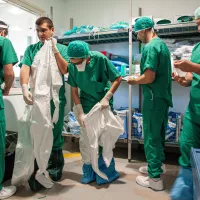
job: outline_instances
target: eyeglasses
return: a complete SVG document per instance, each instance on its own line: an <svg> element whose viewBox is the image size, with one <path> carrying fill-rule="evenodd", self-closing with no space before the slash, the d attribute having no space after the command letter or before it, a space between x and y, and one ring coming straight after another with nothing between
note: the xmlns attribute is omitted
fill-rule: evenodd
<svg viewBox="0 0 200 200"><path fill-rule="evenodd" d="M41 33L39 32L44 33L48 30L46 29L39 29L41 30L38 29L34 30L38 33Z"/></svg>
<svg viewBox="0 0 200 200"><path fill-rule="evenodd" d="M69 63L76 65L82 64L84 60L83 58L81 61L75 63L70 60L69 59Z"/></svg>

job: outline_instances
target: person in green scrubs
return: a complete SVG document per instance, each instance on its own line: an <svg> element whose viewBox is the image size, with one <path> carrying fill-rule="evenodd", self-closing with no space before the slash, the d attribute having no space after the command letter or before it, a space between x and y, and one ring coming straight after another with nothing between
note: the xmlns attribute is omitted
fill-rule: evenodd
<svg viewBox="0 0 200 200"><path fill-rule="evenodd" d="M8 35L8 27L6 23L2 21L0 21L0 84L5 83L3 90L0 86L0 199L5 199L10 197L16 192L16 188L15 186L5 187L2 186L2 182L4 177L5 169L5 145L6 125L4 109L4 105L3 96L7 96L8 95L13 83L14 79L14 74L13 67L18 61L18 59L16 53L10 40L5 37Z"/></svg>
<svg viewBox="0 0 200 200"><path fill-rule="evenodd" d="M20 80L24 97L24 101L29 105L33 104L32 99L32 95L28 88L28 83L31 71L31 66L37 53L44 44L45 40L52 39L52 45L53 43L52 49L56 59L57 64L61 74L66 74L67 72L67 64L68 66L67 59L68 59L67 54L67 47L63 45L57 43L56 40L51 38L53 36L54 31L54 27L52 21L46 17L42 17L36 20L36 30L40 41L37 43L29 46L26 50L23 58L20 64L21 69L20 76ZM59 181L61 178L64 165L64 159L62 149L64 142L62 135L64 116L64 109L66 104L65 91L64 79L64 75L63 76L63 85L60 90L59 95L60 104L59 105L59 118L58 123L54 124L53 133L54 140L53 141L53 146L48 166L48 170L50 178L54 181ZM35 170L29 181L29 184L32 190L37 191L42 188L42 185L38 183L35 179L35 175L38 169L37 163L35 163ZM51 115L53 115L55 108L53 101L51 101Z"/></svg>
<svg viewBox="0 0 200 200"><path fill-rule="evenodd" d="M106 167L101 154L102 148L100 148L100 154L98 163L100 171L106 174L109 180L105 180L100 177L96 175L92 168L90 156L90 148L83 121L85 114L89 113L92 108L100 101L102 109L107 108L109 105L112 111L113 109L113 100L112 96L119 86L122 79L119 73L109 59L99 52L91 51L89 49L89 45L82 41L74 41L69 44L68 49L68 57L70 58L70 62L68 66L69 75L68 79L68 83L72 86L72 97L74 101L75 105L75 110L78 122L81 126L80 143L80 150L82 157L83 163L83 175L81 181L82 184L87 184L96 180L96 183L100 185L101 184L109 183L118 178L119 175L115 168L114 158L109 167ZM80 90L80 97L78 91L78 87ZM113 82L111 87L110 82Z"/></svg>
<svg viewBox="0 0 200 200"><path fill-rule="evenodd" d="M187 73L186 77L180 77L175 74L174 79L181 85L185 87L190 87L190 101L187 109L184 116L183 127L180 137L179 141L181 156L179 159L179 163L181 167L177 178L171 191L170 195L172 200L193 200L193 185L192 172L190 160L190 156L191 148L200 148L200 95L199 97L200 89L200 42L194 48L192 54L191 61L187 60L183 60L175 61L174 64L175 68L177 68ZM200 6L194 14L198 28L199 33L200 31Z"/></svg>
<svg viewBox="0 0 200 200"><path fill-rule="evenodd" d="M160 176L164 170L164 166L161 165L165 159L164 151L165 145L165 135L167 126L168 118L168 112L170 105L172 108L172 100L171 87L172 83L171 60L170 53L166 45L156 34L153 29L154 25L153 21L147 17L140 17L136 22L134 28L137 35L137 38L146 44L143 49L141 61L140 66L141 72L141 76L136 78L130 77L128 78L127 83L132 85L141 84L143 89L143 106L142 110L143 118L144 145L146 158L148 163L148 167L142 167L138 170L144 174L148 174L148 177L140 176L136 177L136 182L141 186L150 188L158 191L163 190L163 182Z"/></svg>

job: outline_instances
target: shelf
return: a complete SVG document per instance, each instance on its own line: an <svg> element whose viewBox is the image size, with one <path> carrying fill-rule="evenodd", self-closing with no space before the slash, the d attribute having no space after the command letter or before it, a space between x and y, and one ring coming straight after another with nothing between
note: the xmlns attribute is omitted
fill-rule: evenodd
<svg viewBox="0 0 200 200"><path fill-rule="evenodd" d="M192 23L185 23L175 24L163 25L155 26L155 30L156 30L159 37L164 38L172 38L176 39L177 38L189 38L193 37L198 36L200 35L198 31L198 27L196 23L194 22L190 22Z"/></svg>
<svg viewBox="0 0 200 200"><path fill-rule="evenodd" d="M129 29L118 29L120 30L115 30L100 32L95 34L95 36L91 34L88 33L84 34L75 34L68 36L66 36L58 38L58 42L65 45L68 45L69 42L76 40L81 40L86 42L92 45L93 44L98 44L113 43L124 42L128 42L129 40ZM136 38L133 34L133 40L136 40Z"/></svg>
<svg viewBox="0 0 200 200"><path fill-rule="evenodd" d="M66 132L62 132L62 136L65 137L75 138L79 138L81 136L73 134ZM126 139L120 138L120 140L119 138L117 142L122 143L128 143L128 139Z"/></svg>
<svg viewBox="0 0 200 200"><path fill-rule="evenodd" d="M75 135L67 132L66 134L66 132L62 132L62 136L65 137L75 138L79 138L79 135ZM166 142L166 144L165 142L166 146L171 147L178 147L178 143ZM131 141L134 142L138 142L140 144L144 144L144 140L141 140L134 137L133 136ZM128 143L128 139L124 138L125 139L120 138L117 142L124 143Z"/></svg>
<svg viewBox="0 0 200 200"><path fill-rule="evenodd" d="M72 41L77 40L81 40L86 42L92 45L98 44L113 43L124 42L128 42L129 40L129 29L121 29L117 30L113 30L100 32L95 34L95 36L92 34L87 33L83 34L73 34L69 36L60 37L58 38L58 42L62 44L67 45ZM183 23L177 24L163 25L155 26L155 30L156 30L159 37L164 38L177 38L181 39L182 38L186 39L187 38L196 37L200 35L198 31L198 28L195 22L190 22L192 23ZM133 32L133 41L137 40L136 36Z"/></svg>
<svg viewBox="0 0 200 200"><path fill-rule="evenodd" d="M80 137L77 133L77 135L67 132L62 132L62 136L65 137L70 137L79 138Z"/></svg>
<svg viewBox="0 0 200 200"><path fill-rule="evenodd" d="M165 142L165 146L170 147L179 147L179 145L176 141L175 143L173 142ZM138 139L134 137L133 136L131 141L134 142L138 142L140 144L144 144L144 140Z"/></svg>

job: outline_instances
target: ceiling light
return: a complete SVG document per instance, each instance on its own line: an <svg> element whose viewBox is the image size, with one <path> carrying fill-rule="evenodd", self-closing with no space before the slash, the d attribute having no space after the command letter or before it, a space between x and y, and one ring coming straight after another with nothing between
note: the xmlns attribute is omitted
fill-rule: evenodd
<svg viewBox="0 0 200 200"><path fill-rule="evenodd" d="M15 15L19 15L23 13L23 10L19 8L15 7L13 7L9 9L9 11L10 13Z"/></svg>
<svg viewBox="0 0 200 200"><path fill-rule="evenodd" d="M2 0L0 0L0 4L5 4L6 2Z"/></svg>

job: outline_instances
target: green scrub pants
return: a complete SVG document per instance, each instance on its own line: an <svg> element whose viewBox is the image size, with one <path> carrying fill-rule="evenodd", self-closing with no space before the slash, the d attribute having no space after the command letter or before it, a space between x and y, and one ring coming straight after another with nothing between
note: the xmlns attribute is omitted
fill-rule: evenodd
<svg viewBox="0 0 200 200"><path fill-rule="evenodd" d="M198 124L192 121L185 116L184 118L183 125L183 129L180 136L179 142L181 154L181 156L179 159L179 164L183 167L191 167L190 160L190 156L191 148L200 148L200 123Z"/></svg>
<svg viewBox="0 0 200 200"><path fill-rule="evenodd" d="M163 172L161 168L162 164L165 159L164 148L165 150L165 136L168 119L168 112L169 108L168 104L166 100L161 98L156 98L152 100L152 96L147 94L145 95L144 93L143 108L143 123L144 141L144 145L145 153L148 164L148 174L150 178L159 178L161 173Z"/></svg>
<svg viewBox="0 0 200 200"><path fill-rule="evenodd" d="M2 184L1 186L4 177L5 167L5 143L6 127L5 118L4 109L2 106L0 109L0 190L2 190ZM1 96L0 98L2 98Z"/></svg>
<svg viewBox="0 0 200 200"><path fill-rule="evenodd" d="M54 181L58 181L60 180L62 176L62 172L64 165L64 157L62 152L62 148L64 143L64 140L62 134L64 117L64 113L65 103L61 102L59 106L59 119L57 123L55 124L54 125L53 132L53 136L54 138L52 151L50 157L48 164L47 170L48 170L50 178ZM36 180L35 179L35 175L38 169L37 163L35 162L34 172L31 177L29 181L29 185L32 190L37 192L39 190L43 188L43 186ZM52 101L51 102L51 113L53 117L53 115L55 108L55 107Z"/></svg>

